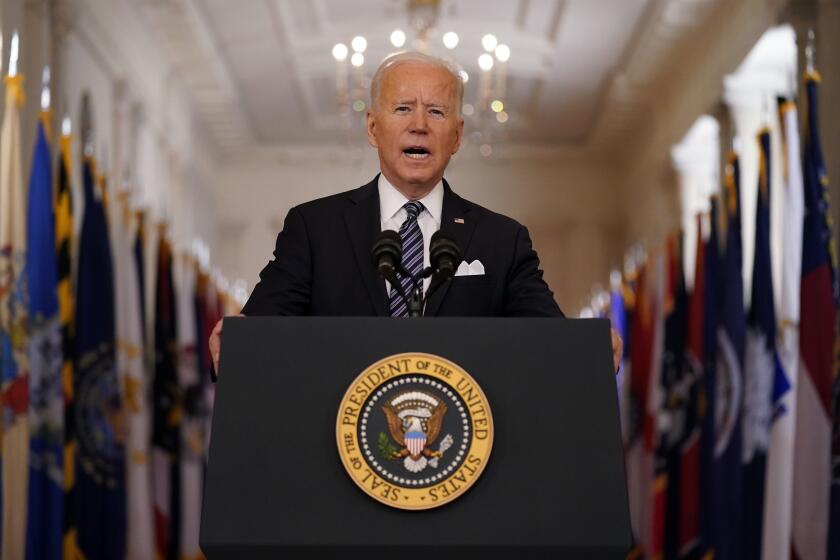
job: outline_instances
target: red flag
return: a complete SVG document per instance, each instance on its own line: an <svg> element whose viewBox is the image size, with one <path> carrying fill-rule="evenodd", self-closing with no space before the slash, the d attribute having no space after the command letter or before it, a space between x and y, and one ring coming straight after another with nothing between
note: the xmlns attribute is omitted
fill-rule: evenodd
<svg viewBox="0 0 840 560"><path fill-rule="evenodd" d="M796 425L794 463L793 525L792 544L794 558L805 560L827 558L831 461L831 420L830 407L836 310L833 289L834 276L829 246L832 237L828 225L827 180L820 150L816 111L818 76L814 74L808 76L806 85L807 95L808 130L805 136L805 156L803 165L805 204L805 221L803 233L802 271L800 314L800 364L797 383Z"/></svg>

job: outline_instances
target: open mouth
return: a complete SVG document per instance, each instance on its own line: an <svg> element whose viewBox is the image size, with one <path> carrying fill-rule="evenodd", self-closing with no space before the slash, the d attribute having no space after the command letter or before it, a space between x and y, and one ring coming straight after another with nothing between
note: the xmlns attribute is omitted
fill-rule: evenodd
<svg viewBox="0 0 840 560"><path fill-rule="evenodd" d="M420 147L414 146L416 147L410 147L403 150L403 153L407 156L412 159L419 160L423 160L429 158L431 154L426 148Z"/></svg>

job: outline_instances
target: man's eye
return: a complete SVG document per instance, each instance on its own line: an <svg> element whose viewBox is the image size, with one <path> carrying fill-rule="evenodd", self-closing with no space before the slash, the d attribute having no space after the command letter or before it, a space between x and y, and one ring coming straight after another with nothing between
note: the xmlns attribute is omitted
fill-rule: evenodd
<svg viewBox="0 0 840 560"><path fill-rule="evenodd" d="M431 109L430 112L431 115L442 117L444 116L444 112L442 110L438 109Z"/></svg>
<svg viewBox="0 0 840 560"><path fill-rule="evenodd" d="M394 110L397 112L407 112L409 109L409 107L405 106L399 106Z"/></svg>

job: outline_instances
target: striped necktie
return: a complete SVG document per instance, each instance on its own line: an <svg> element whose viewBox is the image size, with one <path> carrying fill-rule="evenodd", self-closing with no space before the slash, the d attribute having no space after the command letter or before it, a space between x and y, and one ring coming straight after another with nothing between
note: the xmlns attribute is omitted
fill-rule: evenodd
<svg viewBox="0 0 840 560"><path fill-rule="evenodd" d="M408 215L400 228L399 233L402 241L403 249L402 265L412 276L417 277L423 269L423 236L417 218L424 208L423 204L417 201L409 201L404 206ZM395 288L391 286L390 297L390 311L392 317L408 317L408 312L406 304ZM400 283L406 295L410 296L413 286L411 279L401 275Z"/></svg>

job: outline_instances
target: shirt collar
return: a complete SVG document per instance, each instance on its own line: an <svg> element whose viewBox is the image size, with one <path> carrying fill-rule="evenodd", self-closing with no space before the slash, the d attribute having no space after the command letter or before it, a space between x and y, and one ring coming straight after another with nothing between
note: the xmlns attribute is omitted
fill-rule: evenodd
<svg viewBox="0 0 840 560"><path fill-rule="evenodd" d="M380 173L378 181L378 186L380 210L380 218L383 222L392 218L396 215L409 200L391 184L384 175ZM442 219L442 208L444 193L442 181L439 181L431 191L425 196L419 200L423 205L425 209L437 224L439 227Z"/></svg>

